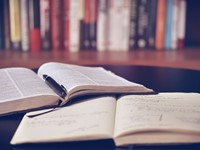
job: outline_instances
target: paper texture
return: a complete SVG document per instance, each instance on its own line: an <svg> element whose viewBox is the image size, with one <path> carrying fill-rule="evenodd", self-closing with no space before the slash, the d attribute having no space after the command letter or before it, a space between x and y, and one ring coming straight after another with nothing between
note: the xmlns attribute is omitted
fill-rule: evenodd
<svg viewBox="0 0 200 150"><path fill-rule="evenodd" d="M28 69L22 68L11 68L7 69L1 69L0 72L0 96L0 103L29 97L41 95L55 95L55 93L32 71Z"/></svg>
<svg viewBox="0 0 200 150"><path fill-rule="evenodd" d="M85 100L80 102L81 103L74 104L68 107L61 108L57 110L50 113L33 118L24 117L16 133L11 142L12 144L28 142L34 143L35 142L39 142L62 141L71 141L82 140L108 138L112 138L113 132L115 111L116 101L114 97L100 97L98 98Z"/></svg>
<svg viewBox="0 0 200 150"><path fill-rule="evenodd" d="M117 106L117 117L115 125L116 125L115 129L115 136L119 136L122 134L134 132L145 131L163 130L167 131L186 132L200 132L200 94L194 93L161 93L157 95L133 95L121 97L118 101Z"/></svg>

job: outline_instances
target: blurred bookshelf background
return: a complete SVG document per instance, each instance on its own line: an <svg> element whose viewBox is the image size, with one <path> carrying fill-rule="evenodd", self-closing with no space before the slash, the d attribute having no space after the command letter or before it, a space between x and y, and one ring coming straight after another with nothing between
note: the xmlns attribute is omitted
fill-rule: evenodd
<svg viewBox="0 0 200 150"><path fill-rule="evenodd" d="M0 0L0 67L21 66L32 68L38 67L43 63L50 61L55 61L85 65L141 65L158 66L175 67L200 70L200 33L198 28L200 27L200 1L196 0L104 0Z"/></svg>

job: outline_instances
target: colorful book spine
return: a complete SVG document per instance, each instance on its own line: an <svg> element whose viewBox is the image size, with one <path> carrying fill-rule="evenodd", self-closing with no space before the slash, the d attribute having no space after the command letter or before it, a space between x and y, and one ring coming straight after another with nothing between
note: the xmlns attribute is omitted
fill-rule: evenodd
<svg viewBox="0 0 200 150"><path fill-rule="evenodd" d="M4 5L4 1L2 0L0 2L0 50L3 49L4 49L4 11L3 13L4 8L3 10Z"/></svg>
<svg viewBox="0 0 200 150"><path fill-rule="evenodd" d="M90 32L89 34L90 30L90 24L89 26L90 18L90 0L85 0L84 3L84 12L83 27L84 25L81 35L82 33L83 39L83 46L80 46L85 50L89 50L90 48Z"/></svg>
<svg viewBox="0 0 200 150"><path fill-rule="evenodd" d="M107 43L108 43L107 39L108 33L107 35L108 31L108 1L106 0L99 0L98 3L98 13L97 30L97 50L100 51L106 51L107 49Z"/></svg>
<svg viewBox="0 0 200 150"><path fill-rule="evenodd" d="M10 12L10 32L11 42L11 46L13 50L21 50L21 31L20 14L20 5L19 0L10 0L9 2L10 10L9 8Z"/></svg>
<svg viewBox="0 0 200 150"><path fill-rule="evenodd" d="M62 21L63 15L63 9L64 9L63 5L63 1L61 0L51 0L51 29L52 37L51 35L52 40L51 38L52 44L52 49L56 50L58 49L62 49L63 47L63 29L64 31L63 26L64 28L63 23L63 19Z"/></svg>
<svg viewBox="0 0 200 150"><path fill-rule="evenodd" d="M22 51L28 51L29 49L29 26L28 11L28 1L26 0L20 0L20 6L21 22L21 31L22 39L21 43Z"/></svg>
<svg viewBox="0 0 200 150"><path fill-rule="evenodd" d="M129 38L129 50L133 50L137 48L137 38L138 22L138 10L137 12L138 4L138 0L131 0L130 5L130 26L129 33L130 31Z"/></svg>
<svg viewBox="0 0 200 150"><path fill-rule="evenodd" d="M178 25L178 1L180 0L173 0L173 8L172 12L173 10L172 20L171 25L172 23L171 39L171 49L177 49L178 45L177 43L178 41L178 37L177 35L178 31L177 33L178 27L177 29Z"/></svg>
<svg viewBox="0 0 200 150"><path fill-rule="evenodd" d="M129 10L130 6L129 8L130 4L130 0L123 0L121 6L122 4L121 8L122 6L121 21L121 34L120 32L121 36L120 34L121 39L119 39L119 44L121 40L121 45L120 50L123 51L128 51L129 49L129 33L130 29L129 31L130 27L130 8Z"/></svg>
<svg viewBox="0 0 200 150"><path fill-rule="evenodd" d="M51 15L50 11L51 5L51 1L49 0L40 0L40 21L41 27L40 25L41 39L41 45L43 50L50 50L51 48Z"/></svg>
<svg viewBox="0 0 200 150"><path fill-rule="evenodd" d="M128 45L125 47L124 46L125 44L123 43L128 43L129 38L128 40L129 34L127 34L127 30L129 31L128 24L127 24L130 20L129 18L125 18L125 16L129 16L126 9L128 8L129 9L128 5L129 1L125 1L121 0L117 1L113 0L110 0L109 3L109 36L108 43L109 41L108 50L115 51L124 51L128 50ZM123 36L124 38L126 33L127 35L126 38L123 39ZM126 39L127 41L125 41Z"/></svg>
<svg viewBox="0 0 200 150"><path fill-rule="evenodd" d="M70 19L69 17L70 21L69 26L70 27L69 32L69 50L73 52L75 52L79 51L80 45L80 14L78 13L80 8L80 1L78 0L70 0L69 3Z"/></svg>
<svg viewBox="0 0 200 150"><path fill-rule="evenodd" d="M29 0L29 35L30 45L30 49L32 52L36 52L40 51L41 47L41 43L40 28L40 1L38 0Z"/></svg>
<svg viewBox="0 0 200 150"><path fill-rule="evenodd" d="M80 12L79 10L80 20L80 49L83 50L84 50L85 46L84 45L84 35L85 29L84 24L85 10L85 0L80 0L80 10L79 8Z"/></svg>
<svg viewBox="0 0 200 150"><path fill-rule="evenodd" d="M140 48L147 48L148 46L148 27L149 23L148 12L148 0L139 0L138 7L138 28L137 37L138 35L137 43L137 47Z"/></svg>
<svg viewBox="0 0 200 150"><path fill-rule="evenodd" d="M70 22L69 17L69 2L71 1L67 0L62 1L64 2L63 18L64 31L63 34L64 32L63 38L64 50L69 51L69 20Z"/></svg>
<svg viewBox="0 0 200 150"><path fill-rule="evenodd" d="M93 0L89 2L89 36L90 46L90 50L96 50L97 44L96 45L97 41L96 43L97 39L96 41L97 33L97 0Z"/></svg>
<svg viewBox="0 0 200 150"><path fill-rule="evenodd" d="M148 48L153 49L155 48L156 29L156 23L157 7L157 0L148 0L148 17L149 21L148 30L148 41L147 39L148 44Z"/></svg>
<svg viewBox="0 0 200 150"><path fill-rule="evenodd" d="M187 5L185 0L179 0L178 9L178 16L179 20L178 27L177 32L178 30L178 36L177 34L178 38L178 48L180 49L184 47L185 33L186 17L186 7Z"/></svg>
<svg viewBox="0 0 200 150"><path fill-rule="evenodd" d="M165 39L165 48L167 49L171 49L171 41L172 29L172 25L173 11L173 0L168 0L167 3L167 11L166 24Z"/></svg>
<svg viewBox="0 0 200 150"><path fill-rule="evenodd" d="M10 26L9 11L9 1L8 0L4 0L4 41L5 43L4 48L6 49L10 49L11 48L10 39Z"/></svg>
<svg viewBox="0 0 200 150"><path fill-rule="evenodd" d="M118 24L115 20L117 19L115 19L117 14L115 12L115 2L117 1L111 0L107 1L109 2L108 6L109 14L109 23L108 38L108 50L111 51L115 49L116 49L116 45L115 44L117 39L116 39L117 37L116 32L117 34L117 29L116 29L118 25Z"/></svg>
<svg viewBox="0 0 200 150"><path fill-rule="evenodd" d="M165 38L165 34L166 18L166 5L167 0L158 0L157 16L156 17L157 22L156 25L156 37L155 46L157 50L163 50L164 48Z"/></svg>

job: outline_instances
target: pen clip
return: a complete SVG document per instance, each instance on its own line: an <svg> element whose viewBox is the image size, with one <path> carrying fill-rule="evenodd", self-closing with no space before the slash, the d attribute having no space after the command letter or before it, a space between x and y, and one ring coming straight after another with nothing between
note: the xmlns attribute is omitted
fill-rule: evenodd
<svg viewBox="0 0 200 150"><path fill-rule="evenodd" d="M30 112L27 116L30 118L36 117L42 115L53 111L57 109L56 108L60 107L63 101L59 99L56 104L55 107L52 108L52 109L39 113Z"/></svg>

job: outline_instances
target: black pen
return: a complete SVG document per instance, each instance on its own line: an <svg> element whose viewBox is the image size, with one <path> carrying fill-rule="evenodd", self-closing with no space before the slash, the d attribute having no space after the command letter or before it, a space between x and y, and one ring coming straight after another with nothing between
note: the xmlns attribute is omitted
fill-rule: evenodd
<svg viewBox="0 0 200 150"><path fill-rule="evenodd" d="M66 95L67 95L67 91L66 90L63 86L58 84L54 79L47 75L43 75L43 77L45 81L47 84L48 85L52 88L54 92L60 96L61 98L65 99Z"/></svg>
<svg viewBox="0 0 200 150"><path fill-rule="evenodd" d="M52 88L54 92L62 98L65 99L66 95L67 95L67 91L64 87L64 86L58 84L54 79L47 75L43 75L43 77L48 86L50 86L50 88ZM54 108L51 109L41 113L38 113L34 114L36 113L31 114L31 113L27 115L30 119L31 118L39 116L53 111L58 107L61 105L62 102L63 101L59 99L56 104Z"/></svg>

